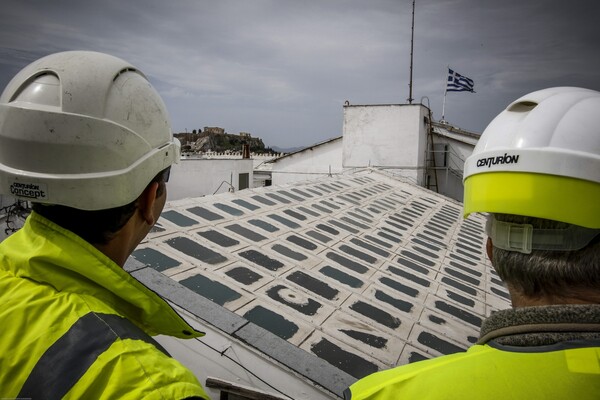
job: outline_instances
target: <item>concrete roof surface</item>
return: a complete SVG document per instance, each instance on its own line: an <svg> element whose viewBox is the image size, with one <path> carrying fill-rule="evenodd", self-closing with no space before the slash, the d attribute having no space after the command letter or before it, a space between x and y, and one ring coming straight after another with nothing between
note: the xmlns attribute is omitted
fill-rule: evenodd
<svg viewBox="0 0 600 400"><path fill-rule="evenodd" d="M292 185L252 189L168 203L157 225L132 256L146 267L137 267L133 274L160 294L214 326L255 348L318 384L339 395L348 384L375 371L424 359L465 350L477 340L481 321L494 310L510 307L508 294L485 256L484 216L474 215L463 221L460 203L376 169L367 169Z"/></svg>

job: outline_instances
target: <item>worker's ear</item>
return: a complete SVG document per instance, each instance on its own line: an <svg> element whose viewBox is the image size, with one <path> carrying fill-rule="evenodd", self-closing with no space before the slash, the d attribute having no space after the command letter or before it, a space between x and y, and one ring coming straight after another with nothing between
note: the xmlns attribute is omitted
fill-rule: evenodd
<svg viewBox="0 0 600 400"><path fill-rule="evenodd" d="M486 244L486 252L489 259L491 262L493 259L493 244L492 239L488 237Z"/></svg>
<svg viewBox="0 0 600 400"><path fill-rule="evenodd" d="M151 182L140 196L138 199L138 210L145 221L148 225L153 226L157 220L157 216L155 214L155 206L158 198L161 194L159 192L160 183L156 182Z"/></svg>

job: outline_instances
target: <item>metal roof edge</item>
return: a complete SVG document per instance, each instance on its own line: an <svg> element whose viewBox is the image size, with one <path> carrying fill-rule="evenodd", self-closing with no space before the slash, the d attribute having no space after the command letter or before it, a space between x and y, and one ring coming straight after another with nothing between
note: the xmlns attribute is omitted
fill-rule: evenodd
<svg viewBox="0 0 600 400"><path fill-rule="evenodd" d="M312 149L335 141L340 140L344 137L343 136L340 136L328 139L327 139L321 142L319 142L304 148L284 155L271 160L265 161L265 163L274 163L284 158Z"/></svg>
<svg viewBox="0 0 600 400"><path fill-rule="evenodd" d="M451 133L468 137L478 139L480 138L481 134L473 132L457 127L446 122L431 121L432 126L438 128L443 129Z"/></svg>
<svg viewBox="0 0 600 400"><path fill-rule="evenodd" d="M348 103L343 105L344 108L349 107L383 107L396 106L400 106L404 107L405 106L421 106L426 108L429 109L429 107L424 104L420 103L411 104L403 103L404 104L396 103L392 103L370 104L350 104Z"/></svg>

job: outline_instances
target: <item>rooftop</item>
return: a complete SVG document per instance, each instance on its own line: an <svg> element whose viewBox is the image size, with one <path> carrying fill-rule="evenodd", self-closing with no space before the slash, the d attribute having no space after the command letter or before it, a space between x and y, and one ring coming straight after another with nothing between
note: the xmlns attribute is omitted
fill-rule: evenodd
<svg viewBox="0 0 600 400"><path fill-rule="evenodd" d="M460 203L376 169L366 169L288 186L252 189L168 203L157 225L132 256L143 264L132 268L134 276L169 300L193 314L206 323L247 344L336 395L355 380L375 371L423 359L464 350L476 341L482 320L494 310L509 307L509 296L485 256L484 216L474 214L464 221Z"/></svg>

